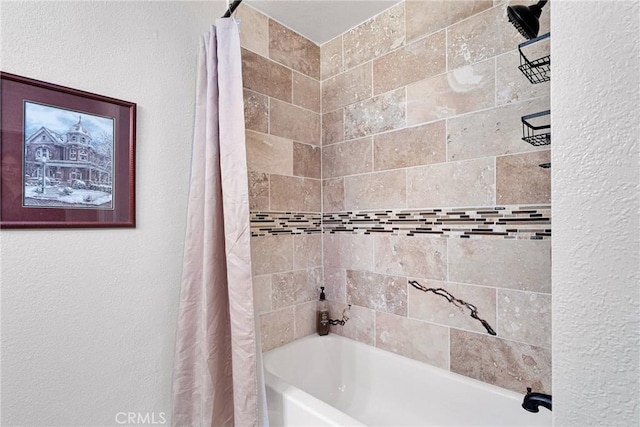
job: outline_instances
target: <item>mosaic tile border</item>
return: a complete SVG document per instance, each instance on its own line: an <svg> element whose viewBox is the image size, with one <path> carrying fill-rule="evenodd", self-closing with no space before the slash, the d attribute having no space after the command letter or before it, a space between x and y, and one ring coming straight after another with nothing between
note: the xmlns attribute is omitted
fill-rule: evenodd
<svg viewBox="0 0 640 427"><path fill-rule="evenodd" d="M252 236L330 233L409 235L428 234L443 237L466 238L493 238L543 240L551 238L551 209L550 205L531 206L512 205L502 206L463 208L442 208L406 210L349 211L324 213L264 212L251 212L251 228Z"/></svg>
<svg viewBox="0 0 640 427"><path fill-rule="evenodd" d="M322 219L322 215L318 213L284 212L272 212L254 211L250 212L251 236L281 235L300 234L320 234L322 231L321 225Z"/></svg>

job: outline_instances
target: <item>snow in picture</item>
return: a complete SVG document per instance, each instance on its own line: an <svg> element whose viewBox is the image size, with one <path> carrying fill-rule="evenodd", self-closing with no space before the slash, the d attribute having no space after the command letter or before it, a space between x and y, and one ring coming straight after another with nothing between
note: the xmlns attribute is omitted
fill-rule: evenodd
<svg viewBox="0 0 640 427"><path fill-rule="evenodd" d="M78 208L113 209L113 177L114 119L81 112L25 101L24 106L24 175L23 179L24 197L23 207L61 207L67 209Z"/></svg>

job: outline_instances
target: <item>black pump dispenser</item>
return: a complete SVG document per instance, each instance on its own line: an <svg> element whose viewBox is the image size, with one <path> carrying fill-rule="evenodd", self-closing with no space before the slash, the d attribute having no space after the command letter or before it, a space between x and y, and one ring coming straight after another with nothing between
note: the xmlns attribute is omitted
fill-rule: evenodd
<svg viewBox="0 0 640 427"><path fill-rule="evenodd" d="M326 298L324 291L324 287L321 287L321 290L318 307L317 326L317 330L319 335L327 335L329 332L329 316Z"/></svg>

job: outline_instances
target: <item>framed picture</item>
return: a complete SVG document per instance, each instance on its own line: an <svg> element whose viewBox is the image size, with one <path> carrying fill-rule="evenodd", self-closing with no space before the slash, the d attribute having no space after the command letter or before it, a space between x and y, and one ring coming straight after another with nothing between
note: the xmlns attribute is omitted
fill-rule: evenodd
<svg viewBox="0 0 640 427"><path fill-rule="evenodd" d="M136 104L11 74L0 72L0 228L123 227L135 227L135 150Z"/></svg>

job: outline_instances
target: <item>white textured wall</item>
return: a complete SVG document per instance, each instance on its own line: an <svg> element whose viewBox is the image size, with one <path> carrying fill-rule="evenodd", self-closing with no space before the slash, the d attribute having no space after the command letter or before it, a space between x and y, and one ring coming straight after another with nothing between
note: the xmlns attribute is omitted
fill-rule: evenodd
<svg viewBox="0 0 640 427"><path fill-rule="evenodd" d="M222 2L1 2L1 69L9 72L138 103L137 144L137 229L43 230L9 230L1 232L2 348L2 425L114 425L116 412L155 412L158 421L160 412L169 412L171 379L188 184L194 104L195 68L199 38L225 9Z"/></svg>
<svg viewBox="0 0 640 427"><path fill-rule="evenodd" d="M553 279L553 356L554 424L560 426L638 426L640 422L640 369L639 270L640 231L639 222L640 52L640 2L636 1L580 2L560 1L552 2L552 121Z"/></svg>

